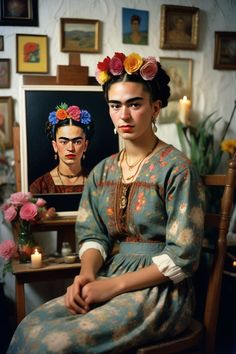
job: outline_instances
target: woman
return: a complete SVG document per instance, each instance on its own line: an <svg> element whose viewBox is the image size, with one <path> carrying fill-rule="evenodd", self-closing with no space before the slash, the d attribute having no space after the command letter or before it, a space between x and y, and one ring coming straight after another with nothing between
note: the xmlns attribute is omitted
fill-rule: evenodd
<svg viewBox="0 0 236 354"><path fill-rule="evenodd" d="M35 180L30 186L30 192L34 194L57 193L69 193L82 192L87 176L86 172L82 165L81 161L84 157L93 131L93 123L90 115L88 111L82 110L77 106L69 106L65 103L63 103L56 107L56 111L50 112L46 126L47 134L52 143L55 154L55 158L58 162L57 166L50 171Z"/></svg>
<svg viewBox="0 0 236 354"><path fill-rule="evenodd" d="M191 277L198 265L203 229L203 210L204 198L198 176L190 162L181 152L157 138L155 134L155 121L162 107L166 106L170 92L168 86L169 78L154 57L142 58L137 54L124 55L116 52L112 59L108 57L98 64L96 77L103 87L113 123L124 142L125 147L121 152L106 159L99 163L90 174L85 187L80 205L76 227L77 236L80 247L81 271L67 291L64 298L53 300L27 316L19 326L13 338L8 353L24 348L24 352L65 353L129 353L138 347L179 333L188 327L194 308L194 297ZM114 245L119 242L119 252L113 252Z"/></svg>

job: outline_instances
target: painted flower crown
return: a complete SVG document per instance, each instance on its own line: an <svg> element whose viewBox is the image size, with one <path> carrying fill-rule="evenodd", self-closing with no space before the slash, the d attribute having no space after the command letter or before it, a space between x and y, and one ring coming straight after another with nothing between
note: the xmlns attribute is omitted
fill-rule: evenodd
<svg viewBox="0 0 236 354"><path fill-rule="evenodd" d="M128 74L138 74L145 80L152 80L156 75L158 71L158 65L157 61L155 57L151 57L143 58L137 53L132 53L127 56L122 53L116 52L111 59L108 55L102 62L98 62L95 75L97 80L100 85L103 85L113 77L111 76L118 76L126 72Z"/></svg>
<svg viewBox="0 0 236 354"><path fill-rule="evenodd" d="M89 125L91 122L91 117L90 113L86 110L82 110L77 106L73 105L69 106L65 103L61 103L60 105L56 106L56 111L52 111L49 115L48 120L51 125L55 125L60 121L67 119L74 119L72 120L82 123L80 124Z"/></svg>

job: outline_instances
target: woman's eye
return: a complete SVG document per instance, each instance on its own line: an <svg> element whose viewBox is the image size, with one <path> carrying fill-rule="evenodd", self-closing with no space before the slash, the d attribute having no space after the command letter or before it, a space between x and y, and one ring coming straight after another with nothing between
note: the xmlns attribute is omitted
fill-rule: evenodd
<svg viewBox="0 0 236 354"><path fill-rule="evenodd" d="M110 104L110 108L114 110L118 110L121 106L118 104Z"/></svg>
<svg viewBox="0 0 236 354"><path fill-rule="evenodd" d="M81 145L82 141L80 140L75 140L74 143L76 145Z"/></svg>
<svg viewBox="0 0 236 354"><path fill-rule="evenodd" d="M135 108L135 109L140 107L140 103L132 103L128 106L131 108Z"/></svg>

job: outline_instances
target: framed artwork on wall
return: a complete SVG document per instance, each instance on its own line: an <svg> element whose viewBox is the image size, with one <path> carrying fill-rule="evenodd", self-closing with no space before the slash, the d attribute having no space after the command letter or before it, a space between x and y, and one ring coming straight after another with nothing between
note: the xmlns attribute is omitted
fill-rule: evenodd
<svg viewBox="0 0 236 354"><path fill-rule="evenodd" d="M0 97L0 140L4 142L4 146L8 149L12 148L13 144L13 101L12 97Z"/></svg>
<svg viewBox="0 0 236 354"><path fill-rule="evenodd" d="M192 71L193 63L192 59L184 58L160 57L160 62L162 66L166 71L170 77L170 81L169 86L170 86L171 94L169 100L168 106L162 110L159 119L159 123L163 123L163 124L176 122L178 117L179 109L179 100L185 96L189 99L193 98L192 97Z"/></svg>
<svg viewBox="0 0 236 354"><path fill-rule="evenodd" d="M236 70L236 32L215 32L215 41L214 62L214 69L227 70Z"/></svg>
<svg viewBox="0 0 236 354"><path fill-rule="evenodd" d="M189 49L193 50L197 48L198 40L199 16L199 8L193 7L170 5L161 5L160 37L160 48L165 49Z"/></svg>
<svg viewBox="0 0 236 354"><path fill-rule="evenodd" d="M19 73L48 73L49 69L48 50L48 36L44 35L16 34L16 56L17 54L16 63L16 71Z"/></svg>
<svg viewBox="0 0 236 354"><path fill-rule="evenodd" d="M0 26L38 26L38 0L0 0Z"/></svg>
<svg viewBox="0 0 236 354"><path fill-rule="evenodd" d="M109 116L108 106L105 100L101 86L77 86L72 88L63 86L33 86L33 87L25 85L23 88L20 126L21 132L21 142L20 146L21 156L21 185L24 192L28 191L30 186L36 179L57 166L58 162L55 160L53 147L45 131L45 124L48 118L50 112L52 112L59 103L65 102L69 105L74 105L76 101L80 107L89 111L94 122L95 127L94 132L83 160L83 165L88 172L99 162L104 158L113 154L119 151L119 140L118 135L114 135L114 127ZM76 214L81 196L81 193L46 193L38 196L45 199L48 206L55 207L59 215L72 215Z"/></svg>
<svg viewBox="0 0 236 354"><path fill-rule="evenodd" d="M92 53L99 53L101 50L101 22L98 20L81 19L71 18L60 18L61 42L61 51L64 52Z"/></svg>
<svg viewBox="0 0 236 354"><path fill-rule="evenodd" d="M4 49L4 38L1 34L0 36L0 51L3 51Z"/></svg>
<svg viewBox="0 0 236 354"><path fill-rule="evenodd" d="M0 59L0 88L10 88L10 59Z"/></svg>
<svg viewBox="0 0 236 354"><path fill-rule="evenodd" d="M149 12L147 11L140 10L128 8L122 8L122 39L123 43L127 44L146 45L148 44L148 28Z"/></svg>

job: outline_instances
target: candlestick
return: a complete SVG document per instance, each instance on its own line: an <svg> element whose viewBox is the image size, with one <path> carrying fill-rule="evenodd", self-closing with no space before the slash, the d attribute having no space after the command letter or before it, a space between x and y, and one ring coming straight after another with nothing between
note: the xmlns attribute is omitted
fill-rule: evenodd
<svg viewBox="0 0 236 354"><path fill-rule="evenodd" d="M38 252L38 248L37 250L36 248L34 254L31 255L31 264L32 268L41 268L42 266L42 254Z"/></svg>
<svg viewBox="0 0 236 354"><path fill-rule="evenodd" d="M190 125L190 117L191 101L186 97L188 96L184 96L182 100L181 98L179 101L179 119L185 126Z"/></svg>

